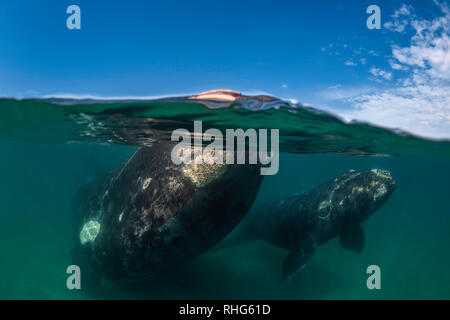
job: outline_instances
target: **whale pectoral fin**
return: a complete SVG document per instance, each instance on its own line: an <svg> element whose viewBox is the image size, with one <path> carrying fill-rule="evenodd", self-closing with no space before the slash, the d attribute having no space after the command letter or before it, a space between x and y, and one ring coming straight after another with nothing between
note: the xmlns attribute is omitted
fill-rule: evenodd
<svg viewBox="0 0 450 320"><path fill-rule="evenodd" d="M308 241L308 243L299 249L291 250L287 256L283 264L283 272L282 276L281 283L285 285L289 283L295 275L302 271L306 264L306 262L311 256L315 252L316 244Z"/></svg>
<svg viewBox="0 0 450 320"><path fill-rule="evenodd" d="M292 250L294 251L290 251L283 264L283 272L281 282L284 285L290 282L294 276L304 268L306 260L302 251Z"/></svg>
<svg viewBox="0 0 450 320"><path fill-rule="evenodd" d="M340 242L343 247L356 253L361 253L364 248L365 244L365 240L363 231L360 224L347 224L344 229L340 237Z"/></svg>
<svg viewBox="0 0 450 320"><path fill-rule="evenodd" d="M82 290L89 292L93 289L100 286L102 279L101 277L89 264L81 249L79 248L71 248L70 252L72 264L79 266L81 270L82 274Z"/></svg>

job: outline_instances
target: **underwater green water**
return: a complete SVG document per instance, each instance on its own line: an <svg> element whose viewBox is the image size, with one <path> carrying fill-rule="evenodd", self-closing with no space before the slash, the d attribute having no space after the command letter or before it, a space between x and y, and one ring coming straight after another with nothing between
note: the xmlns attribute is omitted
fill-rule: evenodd
<svg viewBox="0 0 450 320"><path fill-rule="evenodd" d="M363 170L382 168L390 170L397 186L393 196L363 224L367 245L361 254L356 254L342 248L337 238L319 247L302 272L287 286L280 286L281 267L287 251L259 241L216 250L211 250L175 272L168 272L152 279L135 283L120 284L107 281L91 292L66 289L66 267L71 264L69 249L73 247L70 220L73 193L86 178L103 174L117 167L132 155L137 147L114 143L102 144L76 138L81 130L59 113L51 111L39 120L23 113L17 106L7 108L2 100L0 139L0 289L0 299L103 299L107 298L144 299L352 299L450 299L450 211L449 194L450 168L448 144L421 140L410 137L397 136L381 129L353 129L332 120L325 121L311 116L309 124L294 118L284 126L276 116L264 115L263 123L243 121L242 115L229 114L229 121L224 126L244 124L263 127L266 122L289 133L280 156L280 169L277 175L265 177L252 211L267 199L306 190L340 175L350 169ZM373 263L381 267L381 290L368 290L366 286L366 268ZM360 152L349 152L353 144L354 150L396 154L391 156L355 155ZM323 139L322 133L330 132L349 139ZM192 116L204 119L216 116L212 110ZM296 124L305 126L301 134L295 132ZM360 132L377 131L366 136ZM338 153L324 154L327 149ZM36 117L40 111L33 109ZM122 129L130 129L122 124Z"/></svg>

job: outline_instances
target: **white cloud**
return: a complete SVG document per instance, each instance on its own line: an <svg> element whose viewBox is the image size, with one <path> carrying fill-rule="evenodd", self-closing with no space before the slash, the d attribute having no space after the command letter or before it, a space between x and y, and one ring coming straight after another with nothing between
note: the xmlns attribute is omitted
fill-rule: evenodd
<svg viewBox="0 0 450 320"><path fill-rule="evenodd" d="M413 7L409 5L402 4L402 5L399 9L394 12L393 17L394 18L398 18L402 16L408 16L410 15L412 10L413 10Z"/></svg>
<svg viewBox="0 0 450 320"><path fill-rule="evenodd" d="M450 139L450 10L446 2L434 0L440 11L440 16L430 20L425 20L415 15L413 7L404 5L391 16L392 20L385 23L385 28L395 32L402 32L409 35L409 42L408 46L392 45L392 58L388 61L392 70L400 74L397 87L392 87L377 92L365 93L344 99L353 105L353 109L348 110L340 114L347 120L355 119L362 120L388 127L397 128L426 137ZM379 81L386 82L393 79L393 73L374 67L369 70Z"/></svg>
<svg viewBox="0 0 450 320"><path fill-rule="evenodd" d="M407 71L409 68L406 66L399 64L395 62L393 61L395 60L389 59L389 63L392 69L395 70Z"/></svg>
<svg viewBox="0 0 450 320"><path fill-rule="evenodd" d="M363 120L378 124L387 127L396 128L400 128L418 135L435 138L450 137L450 115L449 111L450 101L450 87L436 87L424 85L422 86L412 86L392 89L372 94L358 96L351 99L356 108L347 112L340 114L347 120L356 119Z"/></svg>
<svg viewBox="0 0 450 320"><path fill-rule="evenodd" d="M393 15L391 17L394 19L391 21L387 21L383 26L387 29L391 31L399 32L403 32L408 24L408 19L411 14L412 14L413 8L412 6L408 6L404 4L399 8L399 9L395 11Z"/></svg>
<svg viewBox="0 0 450 320"><path fill-rule="evenodd" d="M328 102L332 101L343 100L349 100L353 98L358 96L370 94L374 92L373 88L361 86L344 86L340 84L330 86L325 90L318 92L316 96L320 97ZM333 111L331 107L325 106L325 110L326 109L330 111Z"/></svg>
<svg viewBox="0 0 450 320"><path fill-rule="evenodd" d="M449 8L445 2L435 2L440 8L442 15L432 20L424 20L411 13L412 7L403 5L393 16L393 24L399 23L400 20L406 23L404 27L409 26L414 33L410 40L410 46L402 47L395 45L391 48L393 57L396 61L390 61L392 68L397 70L401 70L407 67L411 67L417 72L423 73L423 77L427 77L430 81L439 80L450 80L450 12ZM400 18L404 15L408 15L407 19Z"/></svg>
<svg viewBox="0 0 450 320"><path fill-rule="evenodd" d="M355 64L354 62L349 60L350 61L346 61L344 64L347 66L356 66L356 62Z"/></svg>
<svg viewBox="0 0 450 320"><path fill-rule="evenodd" d="M368 71L374 76L383 78L387 80L391 80L392 78L392 73L382 70L378 68L373 67Z"/></svg>

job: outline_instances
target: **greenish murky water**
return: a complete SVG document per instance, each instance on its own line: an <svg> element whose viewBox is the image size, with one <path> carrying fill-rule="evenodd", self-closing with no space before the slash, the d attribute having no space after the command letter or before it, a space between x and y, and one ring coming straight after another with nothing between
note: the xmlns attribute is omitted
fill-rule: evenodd
<svg viewBox="0 0 450 320"><path fill-rule="evenodd" d="M293 106L256 111L249 108L237 106L221 109L208 109L198 104L179 102L135 102L78 104L72 101L57 105L44 101L0 100L0 253L0 299L102 299L106 298L197 299L232 299L450 299L450 206L449 201L450 161L450 143L429 141L361 124L346 125L332 116ZM68 290L66 286L66 267L71 264L69 249L73 247L70 220L73 193L86 178L108 172L127 160L138 146L147 144L152 139L166 139L169 131L181 127L192 128L192 120L203 120L204 128L280 128L280 169L278 175L265 177L252 211L270 197L286 195L311 188L340 175L350 169L363 170L380 167L390 170L398 186L390 200L363 224L366 240L365 250L359 255L343 249L337 238L319 247L303 271L287 286L280 286L281 266L287 252L260 241L208 252L186 265L176 273L169 272L151 280L130 284L119 284L107 281L91 292ZM381 267L381 290L368 290L366 286L366 268L373 263Z"/></svg>

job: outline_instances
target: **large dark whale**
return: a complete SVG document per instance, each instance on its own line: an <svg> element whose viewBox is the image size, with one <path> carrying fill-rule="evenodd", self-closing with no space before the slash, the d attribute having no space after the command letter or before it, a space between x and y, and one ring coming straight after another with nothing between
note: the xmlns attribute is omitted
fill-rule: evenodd
<svg viewBox="0 0 450 320"><path fill-rule="evenodd" d="M160 139L151 139L154 143L149 147L140 148L131 158L119 168L102 178L93 180L81 186L74 196L72 213L73 236L75 244L71 251L72 262L80 266L84 273L85 284L95 284L103 277L115 280L148 276L168 268L183 264L212 247L223 238L237 225L247 212L256 197L263 177L260 173L261 164L212 164L191 162L187 163L175 164L170 156L176 144ZM233 105L250 105L256 108L264 109L266 105L275 104L283 105L287 104L270 96L245 96L232 90L215 90L197 95L167 100L185 103L201 104L210 109L227 108ZM227 151L223 150L221 155L227 158Z"/></svg>
<svg viewBox="0 0 450 320"><path fill-rule="evenodd" d="M262 239L278 247L290 250L283 264L282 283L288 283L294 275L303 269L307 260L314 252L317 246L326 242L335 237L340 236L340 242L343 247L358 253L363 250L365 242L363 232L360 224L365 220L389 199L395 188L395 183L389 171L378 169L374 169L364 172L350 171L337 178L306 192L288 197L270 201L260 210L256 210L243 221L234 237L225 241L235 244L243 240Z"/></svg>
<svg viewBox="0 0 450 320"><path fill-rule="evenodd" d="M174 142L155 143L150 147L141 148L122 166L99 181L88 184L79 189L74 198L72 223L76 245L72 251L73 262L78 265L96 280L94 273L113 280L146 276L185 262L209 249L228 234L240 221L247 212L257 195L262 179L259 165L236 164L234 165L201 163L175 164L171 159ZM87 272L93 268L93 272Z"/></svg>

